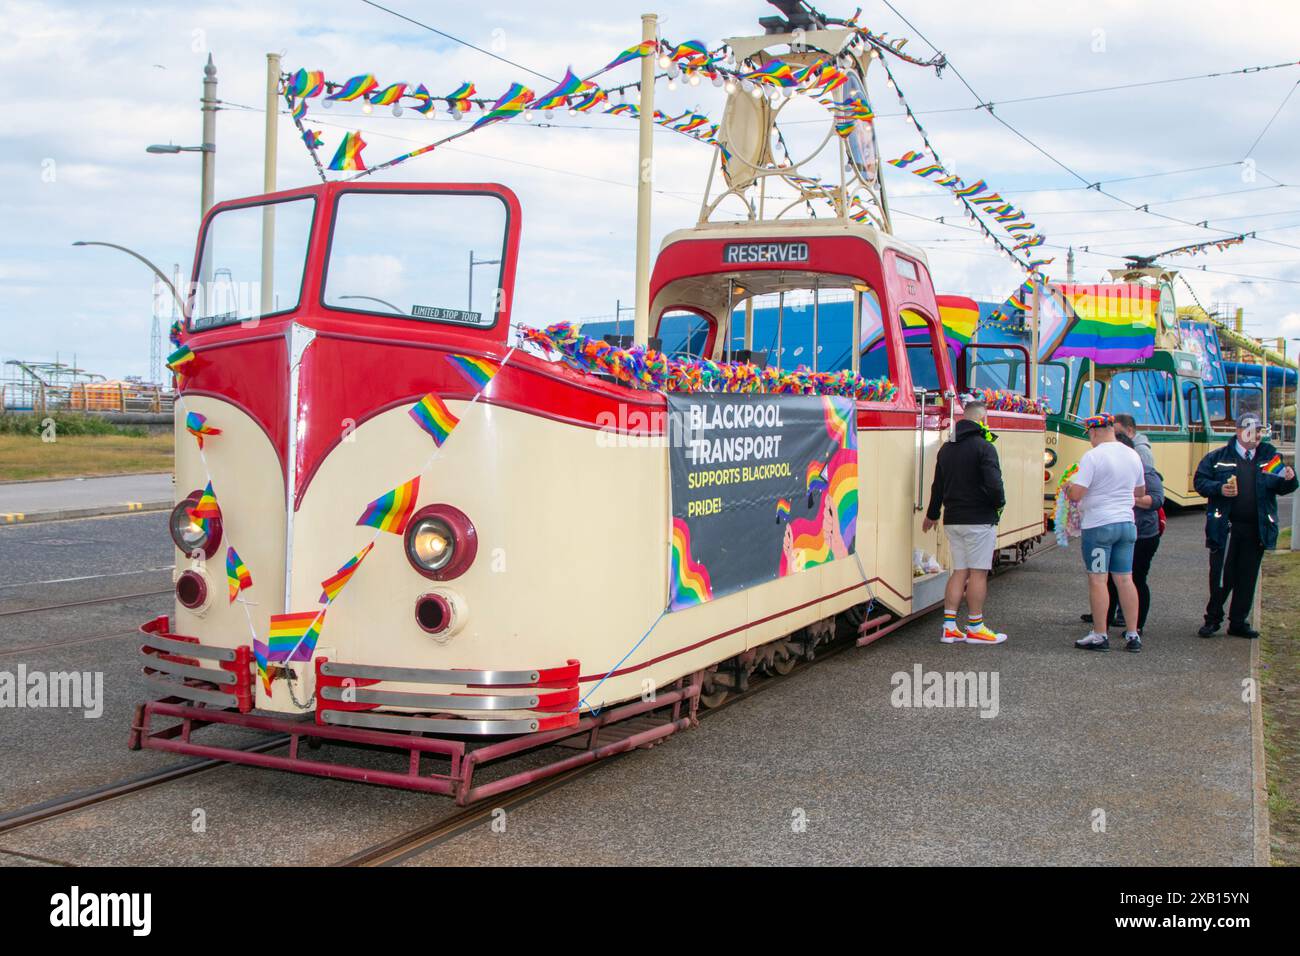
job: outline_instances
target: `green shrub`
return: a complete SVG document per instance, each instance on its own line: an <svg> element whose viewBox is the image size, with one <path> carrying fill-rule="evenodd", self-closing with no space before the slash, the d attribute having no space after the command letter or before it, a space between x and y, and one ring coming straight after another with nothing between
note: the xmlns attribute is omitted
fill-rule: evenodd
<svg viewBox="0 0 1300 956"><path fill-rule="evenodd" d="M45 419L53 419L57 436L89 436L112 435L143 438L149 434L145 427L136 425L118 425L94 415L58 412L47 415L0 413L0 434L8 434L38 437L43 433Z"/></svg>

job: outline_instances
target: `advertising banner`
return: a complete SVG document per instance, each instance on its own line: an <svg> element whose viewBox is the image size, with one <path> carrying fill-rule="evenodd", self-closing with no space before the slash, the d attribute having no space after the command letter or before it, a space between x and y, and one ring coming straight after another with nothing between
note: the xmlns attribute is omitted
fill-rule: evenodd
<svg viewBox="0 0 1300 956"><path fill-rule="evenodd" d="M672 394L668 395L672 524L669 611L676 611L853 554L858 506L857 437L854 399L841 397L746 394Z"/></svg>

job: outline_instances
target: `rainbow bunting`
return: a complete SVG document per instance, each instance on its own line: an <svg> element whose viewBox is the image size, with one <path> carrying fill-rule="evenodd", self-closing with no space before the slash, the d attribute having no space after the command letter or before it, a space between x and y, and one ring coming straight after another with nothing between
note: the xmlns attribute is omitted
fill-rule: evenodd
<svg viewBox="0 0 1300 956"><path fill-rule="evenodd" d="M571 97L584 91L589 85L574 74L571 67L566 69L565 76L554 89L533 101L529 108L533 110L548 110L566 105Z"/></svg>
<svg viewBox="0 0 1300 956"><path fill-rule="evenodd" d="M166 363L167 367L173 371L179 374L182 367L194 361L196 357L194 352L186 345L182 345L167 357Z"/></svg>
<svg viewBox="0 0 1300 956"><path fill-rule="evenodd" d="M761 84L766 84L783 88L794 87L797 83L793 69L789 64L781 60L773 60L760 68L742 75L742 79L752 80Z"/></svg>
<svg viewBox="0 0 1300 956"><path fill-rule="evenodd" d="M169 342L174 346L180 346L181 342L182 326L181 321L178 319L171 324L169 331Z"/></svg>
<svg viewBox="0 0 1300 956"><path fill-rule="evenodd" d="M331 171L362 171L366 169L361 153L367 144L362 140L360 132L350 132L345 135L328 167Z"/></svg>
<svg viewBox="0 0 1300 956"><path fill-rule="evenodd" d="M407 84L403 83L394 83L380 91L371 93L368 98L371 105L384 106L391 105L398 102L405 93Z"/></svg>
<svg viewBox="0 0 1300 956"><path fill-rule="evenodd" d="M234 602L241 591L252 586L253 581L249 570L233 547L228 547L226 558L226 569L230 603Z"/></svg>
<svg viewBox="0 0 1300 956"><path fill-rule="evenodd" d="M318 96L325 88L325 79L323 71L308 71L304 69L298 69L290 78L285 89L286 94L295 98L308 98Z"/></svg>
<svg viewBox="0 0 1300 956"><path fill-rule="evenodd" d="M430 393L413 406L408 413L413 420L434 439L436 447L440 447L460 421L436 394Z"/></svg>
<svg viewBox="0 0 1300 956"><path fill-rule="evenodd" d="M372 74L363 74L351 78L332 94L326 97L327 100L349 102L362 97L371 92L378 86L378 82Z"/></svg>
<svg viewBox="0 0 1300 956"><path fill-rule="evenodd" d="M209 530L209 522L214 519L220 519L221 513L213 489L211 481L209 481L197 502L186 511L192 521L205 531Z"/></svg>
<svg viewBox="0 0 1300 956"><path fill-rule="evenodd" d="M494 363L486 359L457 354L451 354L447 356L448 362L467 379L477 392L482 392L501 368Z"/></svg>
<svg viewBox="0 0 1300 956"><path fill-rule="evenodd" d="M987 190L987 183L982 179L970 185L954 190L954 194L961 197L969 197Z"/></svg>
<svg viewBox="0 0 1300 956"><path fill-rule="evenodd" d="M478 93L473 83L466 82L461 84L456 90L444 97L452 110L462 113L469 111L472 105L469 98Z"/></svg>
<svg viewBox="0 0 1300 956"><path fill-rule="evenodd" d="M597 73L603 73L630 61L653 54L657 48L658 44L656 40L647 40L635 46L630 47L619 54Z"/></svg>
<svg viewBox="0 0 1300 956"><path fill-rule="evenodd" d="M988 205L1005 202L998 193L992 193L988 195L972 199L971 202L978 205Z"/></svg>
<svg viewBox="0 0 1300 956"><path fill-rule="evenodd" d="M575 112L584 113L589 111L599 104L608 100L608 96L603 90L598 89L590 93L578 102L570 104L570 109Z"/></svg>
<svg viewBox="0 0 1300 956"><path fill-rule="evenodd" d="M265 692L269 696L272 692L271 685L273 678L272 669L269 664L269 650L267 644L255 638L253 644L253 651L258 674ZM273 670L278 671L278 667Z"/></svg>
<svg viewBox="0 0 1300 956"><path fill-rule="evenodd" d="M1281 475L1286 467L1285 463L1280 454L1275 454L1270 460L1261 466L1262 471L1271 475Z"/></svg>
<svg viewBox="0 0 1300 956"><path fill-rule="evenodd" d="M699 40L690 40L675 46L670 54L670 58L675 61L683 59L694 59L708 56L708 50L706 44Z"/></svg>
<svg viewBox="0 0 1300 956"><path fill-rule="evenodd" d="M776 523L788 522L790 518L792 509L791 502L787 499L782 498L777 501L776 510Z"/></svg>
<svg viewBox="0 0 1300 956"><path fill-rule="evenodd" d="M899 168L904 168L917 160L922 158L924 154L920 152L909 150L899 157L895 159L887 161L889 164Z"/></svg>
<svg viewBox="0 0 1300 956"><path fill-rule="evenodd" d="M428 115L434 110L434 100L427 88L423 84L419 84L415 90L407 95L418 101L419 105L414 107L415 111L423 115Z"/></svg>
<svg viewBox="0 0 1300 956"><path fill-rule="evenodd" d="M313 612L291 613L271 615L266 648L266 659L270 662L295 661L308 661L312 658L324 621L325 609Z"/></svg>
<svg viewBox="0 0 1300 956"><path fill-rule="evenodd" d="M475 130L487 125L503 120L507 120L523 111L534 98L533 92L521 84L513 82L510 87L482 117L470 129Z"/></svg>
<svg viewBox="0 0 1300 956"><path fill-rule="evenodd" d="M208 424L205 416L195 412L186 412L185 427L197 440L199 449L203 449L205 436L213 436L222 434L222 430Z"/></svg>
<svg viewBox="0 0 1300 956"><path fill-rule="evenodd" d="M399 535L403 533L418 500L420 477L416 477L381 496L369 504L356 523L359 526L371 526L383 531Z"/></svg>
<svg viewBox="0 0 1300 956"><path fill-rule="evenodd" d="M604 112L614 115L629 115L634 117L639 116L639 110L635 105L623 103L614 105Z"/></svg>
<svg viewBox="0 0 1300 956"><path fill-rule="evenodd" d="M301 122L305 117L307 113L307 105L305 100L300 99L292 102L291 111L292 118L297 122Z"/></svg>
<svg viewBox="0 0 1300 956"><path fill-rule="evenodd" d="M344 588L365 558L375 545L372 541L340 567L336 573L322 582L323 591L319 603L326 604L332 603L340 591Z"/></svg>
<svg viewBox="0 0 1300 956"><path fill-rule="evenodd" d="M691 555L689 526L684 519L674 517L672 527L670 557L670 610L679 610L707 602L712 600L712 587L710 577L706 567L693 559Z"/></svg>
<svg viewBox="0 0 1300 956"><path fill-rule="evenodd" d="M323 144L323 140L318 131L308 129L304 129L302 135L303 141L308 148L314 150L320 148Z"/></svg>

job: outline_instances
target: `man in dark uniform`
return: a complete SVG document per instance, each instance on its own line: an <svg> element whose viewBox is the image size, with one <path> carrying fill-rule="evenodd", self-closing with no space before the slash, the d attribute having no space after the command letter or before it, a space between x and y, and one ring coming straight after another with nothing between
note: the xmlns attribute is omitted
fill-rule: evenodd
<svg viewBox="0 0 1300 956"><path fill-rule="evenodd" d="M1243 414L1238 420L1237 435L1223 447L1207 454L1198 465L1194 480L1195 490L1206 498L1206 544L1210 551L1209 596L1204 625L1197 631L1201 637L1212 637L1222 625L1225 601L1231 593L1228 635L1257 639L1259 633L1250 627L1249 619L1263 552L1275 547L1278 534L1276 496L1294 493L1298 485L1294 468L1282 465L1273 445L1261 439L1261 419L1254 413Z"/></svg>

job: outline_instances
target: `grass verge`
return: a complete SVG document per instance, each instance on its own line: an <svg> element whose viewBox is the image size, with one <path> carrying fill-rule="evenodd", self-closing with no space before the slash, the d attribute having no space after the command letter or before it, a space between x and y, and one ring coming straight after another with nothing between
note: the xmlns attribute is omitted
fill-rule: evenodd
<svg viewBox="0 0 1300 956"><path fill-rule="evenodd" d="M0 434L0 480L22 480L171 471L173 467L173 435L169 433L158 435L77 435L61 436L54 442L44 442L39 436Z"/></svg>
<svg viewBox="0 0 1300 956"><path fill-rule="evenodd" d="M1289 552L1289 534L1285 534L1278 551L1267 555L1263 567L1263 592L1261 654L1261 682L1271 844L1270 854L1273 865L1300 866L1300 622L1300 552Z"/></svg>

